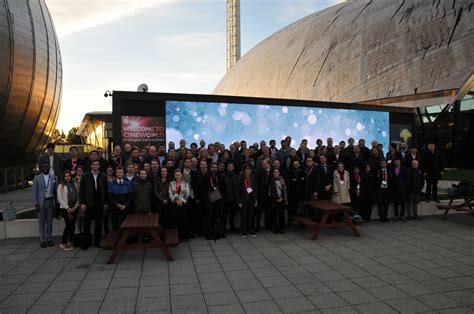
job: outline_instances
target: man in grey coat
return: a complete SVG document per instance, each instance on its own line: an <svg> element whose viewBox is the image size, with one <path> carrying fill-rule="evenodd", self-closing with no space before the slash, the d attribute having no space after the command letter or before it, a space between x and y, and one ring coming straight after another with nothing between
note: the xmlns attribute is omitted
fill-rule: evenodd
<svg viewBox="0 0 474 314"><path fill-rule="evenodd" d="M54 209L56 206L57 197L56 197L58 181L57 177L50 173L50 165L48 161L44 161L40 165L42 173L36 175L33 181L33 203L38 214L39 230L40 244L42 248L46 248L48 246L54 246L52 239L52 222Z"/></svg>

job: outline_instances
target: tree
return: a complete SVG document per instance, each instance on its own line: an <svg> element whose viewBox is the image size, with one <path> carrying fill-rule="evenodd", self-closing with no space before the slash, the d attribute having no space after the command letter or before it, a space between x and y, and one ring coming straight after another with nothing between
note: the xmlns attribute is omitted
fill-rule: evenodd
<svg viewBox="0 0 474 314"><path fill-rule="evenodd" d="M72 127L68 132L66 139L68 144L76 144L80 143L80 139L76 134L78 129L77 127ZM79 139L79 142L76 141L78 141Z"/></svg>

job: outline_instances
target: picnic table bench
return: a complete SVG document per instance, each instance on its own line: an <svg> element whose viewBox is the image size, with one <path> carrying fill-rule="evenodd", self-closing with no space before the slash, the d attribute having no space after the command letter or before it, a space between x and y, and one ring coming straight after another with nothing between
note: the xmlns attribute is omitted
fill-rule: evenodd
<svg viewBox="0 0 474 314"><path fill-rule="evenodd" d="M447 215L450 210L463 211L473 214L474 214L474 207L473 209L474 203L474 198L470 197L465 197L463 202L459 204L453 204L454 202L454 198L451 198L448 204L446 205L437 205L438 210L443 210L445 211L442 217L445 221L447 219Z"/></svg>
<svg viewBox="0 0 474 314"><path fill-rule="evenodd" d="M348 227L352 229L354 236L359 237L360 235L356 227L356 223L354 223L350 217L349 212L351 209L351 207L344 205L339 204L325 200L316 200L312 201L308 201L305 205L316 210L320 212L322 216L320 223L317 222L308 217L302 216L294 216L293 219L306 226L314 230L311 239L315 241L318 237L322 229L332 229L337 228ZM341 213L344 218L344 222L339 222L338 220Z"/></svg>
<svg viewBox="0 0 474 314"><path fill-rule="evenodd" d="M176 229L171 229L163 230L159 223L159 213L153 213L149 214L132 214L128 215L118 230L114 230L108 233L101 243L101 247L105 250L114 250L107 264L112 264L118 255L122 250L135 249L159 248L168 261L173 261L173 258L168 249L170 247L176 247L179 243L178 233ZM127 239L132 235L149 236L153 239L148 243L127 243ZM164 236L164 243L161 237Z"/></svg>

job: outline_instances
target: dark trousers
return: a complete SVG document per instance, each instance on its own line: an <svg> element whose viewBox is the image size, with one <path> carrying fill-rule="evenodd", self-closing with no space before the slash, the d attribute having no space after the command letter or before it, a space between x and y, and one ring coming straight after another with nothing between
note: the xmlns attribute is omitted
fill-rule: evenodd
<svg viewBox="0 0 474 314"><path fill-rule="evenodd" d="M174 202L170 207L169 214L169 224L177 228L178 232L179 239L188 239L191 237L191 233L187 213L187 203L180 206Z"/></svg>
<svg viewBox="0 0 474 314"><path fill-rule="evenodd" d="M270 210L270 215L271 225L273 229L274 232L284 229L285 225L285 224L284 204L282 200L281 202L273 201Z"/></svg>
<svg viewBox="0 0 474 314"><path fill-rule="evenodd" d="M390 203L390 192L388 188L380 188L378 192L377 198L378 204L378 211L380 219L381 220L383 221L388 219L387 214L388 216L388 210Z"/></svg>
<svg viewBox="0 0 474 314"><path fill-rule="evenodd" d="M255 216L254 218L255 212L255 203L252 198L247 197L243 197L242 203L241 220L241 233L246 234L244 233L249 233L254 232L254 223Z"/></svg>
<svg viewBox="0 0 474 314"><path fill-rule="evenodd" d="M367 197L362 197L361 200L361 209L359 214L361 215L362 219L366 221L370 221L371 220L372 212L372 208L374 204L373 200L371 198Z"/></svg>
<svg viewBox="0 0 474 314"><path fill-rule="evenodd" d="M65 223L65 227L62 236L61 244L66 244L73 241L73 237L75 232L75 228L77 213L77 209L73 214L69 215L66 210L67 209L60 209L60 215L63 219Z"/></svg>
<svg viewBox="0 0 474 314"><path fill-rule="evenodd" d="M408 205L407 203L408 209L408 217L418 217L418 211L417 213L419 199L420 197L420 193L418 192L409 192L408 195Z"/></svg>
<svg viewBox="0 0 474 314"><path fill-rule="evenodd" d="M89 234L91 233L91 221L93 220L95 221L94 238L94 245L99 248L102 236L102 221L103 211L101 206L87 206L86 209L85 217L84 222L84 233Z"/></svg>
<svg viewBox="0 0 474 314"><path fill-rule="evenodd" d="M116 208L112 208L110 215L111 215L112 229L113 230L118 230L120 226L128 215L128 210L120 210Z"/></svg>
<svg viewBox="0 0 474 314"><path fill-rule="evenodd" d="M437 200L438 198L437 191L438 179L427 177L426 180L426 198L429 199L432 193L433 199L433 200Z"/></svg>
<svg viewBox="0 0 474 314"><path fill-rule="evenodd" d="M260 227L262 214L263 211L265 218L265 228L269 230L271 230L271 222L270 213L272 204L270 199L266 199L258 205L255 216L255 231L258 232L260 231Z"/></svg>
<svg viewBox="0 0 474 314"><path fill-rule="evenodd" d="M203 230L204 218L204 203L199 201L190 199L189 201L188 208L188 215L192 233L199 235L197 236L202 236L204 232Z"/></svg>
<svg viewBox="0 0 474 314"><path fill-rule="evenodd" d="M104 212L102 219L103 225L104 235L107 235L109 233L110 227L110 210L107 210L107 212Z"/></svg>
<svg viewBox="0 0 474 314"><path fill-rule="evenodd" d="M393 193L394 212L394 216L397 217L404 217L405 213L406 203L406 190L405 192L401 191L396 191L396 189Z"/></svg>
<svg viewBox="0 0 474 314"><path fill-rule="evenodd" d="M237 205L236 201L226 199L225 202L223 214L224 215L223 220L223 226L224 230L225 230L227 226L227 221L229 224L229 228L232 230L236 229L235 228L235 216L237 209L238 205Z"/></svg>
<svg viewBox="0 0 474 314"><path fill-rule="evenodd" d="M218 200L213 203L207 202L206 206L205 229L205 236L212 238L217 234L223 234L222 220L223 222L222 204L222 200Z"/></svg>

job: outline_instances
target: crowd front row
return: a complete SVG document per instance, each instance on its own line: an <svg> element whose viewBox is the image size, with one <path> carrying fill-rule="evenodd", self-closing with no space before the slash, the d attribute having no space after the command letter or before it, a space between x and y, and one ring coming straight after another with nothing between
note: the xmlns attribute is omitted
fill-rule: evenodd
<svg viewBox="0 0 474 314"><path fill-rule="evenodd" d="M352 206L352 219L371 220L373 206L377 204L379 220L387 223L389 205L393 203L394 220L418 219L417 207L426 178L431 172L426 163L423 169L420 164L437 158L438 172L443 173L433 142L429 144L425 153L434 156L420 157L415 149L402 155L392 143L385 159L377 146L369 150L362 144L345 147L337 146L333 147L319 146L314 150L307 149L303 140L298 151L290 147L291 139L282 141L282 147L278 151L272 142L270 147L261 143L260 148L251 150L241 143L233 143L228 151L222 147L216 150L217 143L198 149L192 144L189 150L180 142L180 154L176 156L174 146L164 155L164 147L160 147L160 154L152 145L139 157L137 148L132 148L133 155L124 155L119 147L115 147L111 160L107 162L100 158L97 151L92 151L87 162L79 161L76 150L61 168L54 153L54 145L48 145L48 153L38 160L41 173L35 176L33 184L33 201L38 214L40 243L42 247L53 246L52 235L52 220L56 206L65 224L60 249L66 251L73 249L72 241L77 229L81 233L91 235L91 222L95 220L93 234L93 245L99 248L101 240L111 229L116 231L129 213L160 212L160 224L165 228L177 228L180 242L200 235L210 240L224 237L226 232L237 232L235 221L236 213L240 211L240 233L242 237L255 236L264 228L275 233L284 233L285 227L292 224L294 215L308 215L305 204L309 200L327 200Z"/></svg>

